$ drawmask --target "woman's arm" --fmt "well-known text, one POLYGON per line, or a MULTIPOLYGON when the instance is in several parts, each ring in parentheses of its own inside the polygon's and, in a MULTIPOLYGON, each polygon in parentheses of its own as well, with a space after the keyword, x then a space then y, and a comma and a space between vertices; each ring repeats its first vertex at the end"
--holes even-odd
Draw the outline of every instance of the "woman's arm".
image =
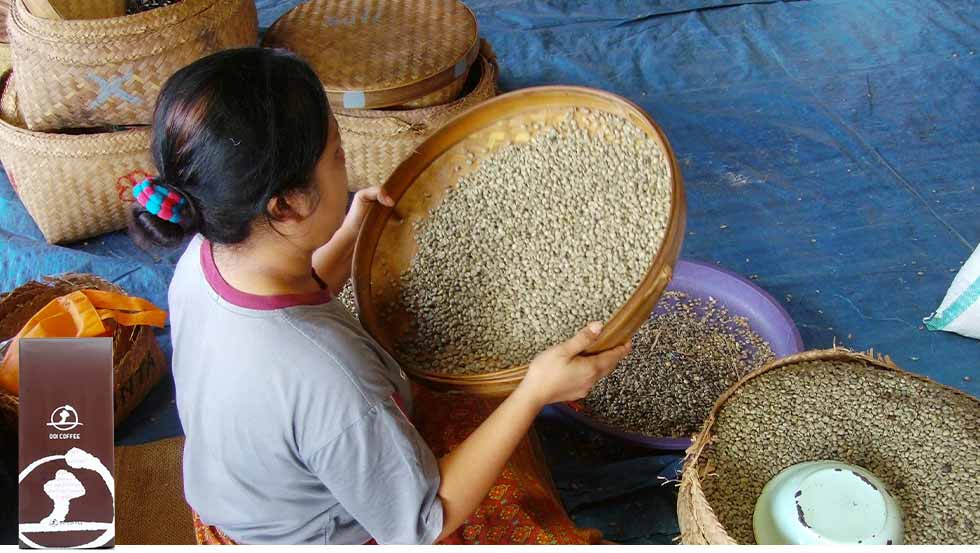
POLYGON ((312 261, 315 272, 327 285, 331 293, 335 295, 341 291, 351 276, 353 254, 358 233, 369 208, 375 201, 389 207, 395 203, 376 186, 358 191, 355 195, 342 225, 334 234, 329 241, 314 252, 312 261))
POLYGON ((351 276, 353 252, 358 232, 344 225, 332 236, 329 242, 315 251, 313 255, 313 267, 317 275, 327 286, 332 295, 338 295, 351 276))
POLYGON ((441 485, 438 492, 443 508, 443 530, 437 541, 441 541, 453 532, 474 512, 504 468, 505 464, 530 428, 535 417, 544 406, 550 403, 575 400, 586 396, 594 383, 614 369, 616 365, 632 348, 628 343, 596 355, 581 355, 593 343, 601 329, 601 323, 591 323, 572 338, 545 351, 532 361, 525 379, 511 395, 459 446, 440 460, 441 485))
MULTIPOLYGON (((443 530, 436 542, 440 541, 456 530, 477 508, 501 473, 505 464, 527 433, 540 410, 549 403, 575 400, 586 396, 596 381, 611 372, 632 347, 629 342, 600 354, 586 356, 582 353, 594 342, 601 330, 601 323, 593 322, 570 339, 541 353, 531 362, 527 375, 515 391, 459 446, 439 460, 441 481, 438 493, 443 509, 443 530)), ((395 204, 378 186, 358 191, 341 227, 328 242, 314 253, 313 266, 319 277, 326 282, 332 293, 339 293, 350 277, 353 252, 359 230, 369 208, 374 201, 389 207, 395 204)))

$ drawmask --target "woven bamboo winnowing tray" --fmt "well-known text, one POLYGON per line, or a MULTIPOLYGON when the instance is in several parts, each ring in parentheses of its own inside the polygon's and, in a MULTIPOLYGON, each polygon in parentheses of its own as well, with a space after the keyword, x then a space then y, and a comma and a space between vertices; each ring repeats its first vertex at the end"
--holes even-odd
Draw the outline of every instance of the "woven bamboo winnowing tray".
MULTIPOLYGON (((365 329, 384 347, 398 357, 396 346, 400 338, 413 330, 412 314, 400 306, 401 277, 410 267, 418 246, 416 242, 417 223, 424 220, 458 181, 507 144, 525 142, 571 116, 585 116, 579 109, 615 114, 627 120, 657 143, 670 164, 671 202, 667 231, 643 278, 631 296, 606 322, 601 333, 587 353, 597 353, 625 342, 646 320, 669 282, 681 248, 686 220, 686 208, 683 181, 676 158, 662 129, 639 107, 623 98, 607 92, 579 87, 554 86, 519 90, 494 98, 455 117, 423 142, 395 170, 383 186, 395 203, 394 207, 374 207, 368 214, 360 231, 354 255, 352 277, 359 317, 365 329), (395 306, 390 311, 380 306, 395 306)), ((407 374, 431 389, 442 391, 459 391, 490 396, 503 396, 514 390, 527 373, 527 364, 482 374, 448 374, 414 368, 408 363, 402 363, 407 374)))
POLYGON ((971 402, 977 406, 977 412, 980 417, 980 401, 960 391, 932 381, 927 378, 902 370, 887 356, 876 356, 874 352, 862 353, 839 348, 824 350, 811 350, 779 359, 749 373, 723 393, 715 404, 687 452, 678 495, 677 510, 682 543, 689 545, 729 545, 737 544, 720 521, 706 497, 702 483, 711 473, 711 462, 708 451, 710 445, 718 439, 714 431, 714 426, 720 413, 728 402, 740 389, 771 372, 802 363, 813 361, 839 361, 857 363, 907 379, 920 381, 944 390, 950 398, 971 402))
POLYGON ((459 92, 469 68, 476 59, 479 51, 478 27, 474 14, 458 0, 349 0, 341 2, 333 0, 311 0, 286 13, 271 27, 263 40, 263 46, 289 49, 310 63, 324 84, 331 105, 348 109, 368 109, 404 105, 420 107, 441 103, 459 92), (446 88, 441 96, 419 103, 420 99, 446 88))
POLYGON ((14 90, 12 73, 8 71, 0 80, 0 159, 12 185, 47 241, 54 243, 70 242, 124 228, 127 223, 127 210, 132 200, 131 187, 154 172, 149 152, 150 132, 148 127, 90 134, 42 133, 25 130, 18 109, 19 97, 14 90))
POLYGON ((46 131, 70 128, 149 124, 159 89, 174 72, 200 58, 220 50, 253 45, 257 43, 257 18, 254 0, 183 0, 174 4, 132 15, 105 19, 49 20, 36 17, 29 13, 22 0, 13 0, 8 26, 14 67, 19 71, 16 86, 24 119, 28 129, 46 131))

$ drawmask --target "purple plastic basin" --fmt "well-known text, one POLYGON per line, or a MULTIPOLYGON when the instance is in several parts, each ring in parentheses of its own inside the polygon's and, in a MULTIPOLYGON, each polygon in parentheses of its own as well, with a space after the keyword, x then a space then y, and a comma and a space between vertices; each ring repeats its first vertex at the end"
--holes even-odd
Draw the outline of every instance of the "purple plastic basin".
MULTIPOLYGON (((711 264, 693 261, 679 260, 675 267, 673 277, 667 289, 682 292, 695 297, 713 297, 732 314, 745 317, 755 332, 769 343, 776 357, 780 358, 803 351, 802 339, 794 322, 782 306, 766 292, 745 278, 711 264)), ((653 437, 637 433, 625 432, 599 421, 564 404, 555 404, 548 407, 546 415, 556 415, 585 425, 593 429, 632 443, 660 450, 683 450, 691 445, 690 438, 653 437)))

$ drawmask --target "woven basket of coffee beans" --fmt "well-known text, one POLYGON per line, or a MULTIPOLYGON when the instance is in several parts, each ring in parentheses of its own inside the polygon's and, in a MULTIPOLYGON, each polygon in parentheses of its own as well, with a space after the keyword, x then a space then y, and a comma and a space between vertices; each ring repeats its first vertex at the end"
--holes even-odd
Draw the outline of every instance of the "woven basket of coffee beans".
MULTIPOLYGON (((115 325, 108 320, 106 324, 113 324, 114 394, 114 421, 117 426, 138 406, 150 391, 160 380, 166 370, 166 361, 157 343, 152 328, 145 326, 133 326, 115 325)), ((31 281, 3 295, 0 299, 0 341, 8 340, 16 335, 36 312, 56 298, 78 290, 93 289, 125 294, 121 288, 95 275, 76 273, 69 273, 55 277, 46 277, 36 281, 31 281)), ((16 406, 16 400, 6 398, 6 412, 9 416, 11 405, 16 406)), ((2 400, 0 401, 0 417, 5 411, 2 400)))
POLYGON ((901 369, 887 357, 834 349, 805 352, 778 360, 747 375, 719 398, 687 453, 678 499, 678 514, 683 544, 755 543, 753 520, 754 506, 765 484, 783 469, 804 461, 831 460, 864 467, 880 478, 900 504, 904 514, 905 544, 959 544, 980 542, 980 497, 976 487, 980 477, 980 400, 901 369))
POLYGON ((534 354, 571 336, 590 320, 606 322, 591 351, 601 351, 625 342, 647 318, 670 279, 681 245, 685 216, 683 185, 674 155, 662 131, 639 107, 611 93, 578 87, 543 87, 512 92, 488 101, 455 118, 420 145, 391 175, 384 187, 397 204, 392 208, 373 208, 366 218, 354 254, 353 284, 359 316, 366 329, 398 359, 405 371, 426 385, 441 390, 504 396, 521 381, 534 354))

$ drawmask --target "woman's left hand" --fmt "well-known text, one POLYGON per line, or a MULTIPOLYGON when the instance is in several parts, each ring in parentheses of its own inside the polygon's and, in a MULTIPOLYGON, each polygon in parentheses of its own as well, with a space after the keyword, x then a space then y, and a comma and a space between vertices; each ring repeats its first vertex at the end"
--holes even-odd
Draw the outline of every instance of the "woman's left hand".
POLYGON ((350 277, 352 257, 358 234, 365 218, 371 206, 376 202, 389 207, 394 206, 394 201, 378 187, 370 187, 359 191, 355 194, 341 227, 331 238, 327 243, 314 252, 312 261, 314 270, 320 278, 326 282, 331 292, 335 294, 340 292, 350 277))
POLYGON ((376 202, 388 207, 394 206, 394 200, 383 191, 381 187, 374 186, 360 190, 354 195, 349 209, 342 225, 357 234, 364 220, 371 205, 376 202))

